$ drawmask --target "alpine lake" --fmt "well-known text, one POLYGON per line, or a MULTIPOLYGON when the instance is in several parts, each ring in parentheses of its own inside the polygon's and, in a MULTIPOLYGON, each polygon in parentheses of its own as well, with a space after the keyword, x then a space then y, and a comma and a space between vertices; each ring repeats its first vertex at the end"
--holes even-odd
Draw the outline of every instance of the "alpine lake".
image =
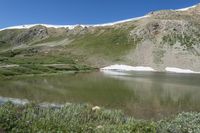
POLYGON ((133 117, 143 119, 159 119, 173 115, 182 112, 195 111, 200 112, 200 74, 181 74, 158 72, 120 72, 114 71, 102 72, 96 71, 94 72, 75 73, 52 75, 21 76, 0 80, 0 103, 4 103, 2 99, 8 98, 21 99, 26 99, 29 101, 34 101, 42 104, 43 102, 59 104, 72 103, 88 103, 97 106, 104 107, 110 109, 118 109, 133 117))

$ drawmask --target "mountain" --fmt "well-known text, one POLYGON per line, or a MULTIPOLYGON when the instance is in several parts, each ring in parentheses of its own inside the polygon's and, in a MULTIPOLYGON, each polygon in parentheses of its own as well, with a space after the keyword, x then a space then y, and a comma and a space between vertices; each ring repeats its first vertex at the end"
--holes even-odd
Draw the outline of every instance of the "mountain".
MULTIPOLYGON (((174 67, 186 69, 190 69, 196 71, 200 71, 200 6, 199 4, 192 7, 178 10, 164 10, 152 12, 143 17, 112 23, 97 25, 74 25, 58 26, 41 24, 20 26, 7 28, 0 30, 0 56, 1 66, 8 66, 11 70, 11 66, 16 64, 23 67, 22 71, 27 71, 32 70, 36 73, 47 71, 67 70, 93 68, 99 68, 114 64, 125 64, 135 66, 149 66, 157 70, 162 71, 167 67, 174 67), (37 68, 30 67, 30 65, 42 66, 42 70, 37 71, 37 68)), ((8 69, 0 70, 0 73, 7 73, 8 69)), ((15 72, 17 73, 19 68, 15 68, 15 72)))

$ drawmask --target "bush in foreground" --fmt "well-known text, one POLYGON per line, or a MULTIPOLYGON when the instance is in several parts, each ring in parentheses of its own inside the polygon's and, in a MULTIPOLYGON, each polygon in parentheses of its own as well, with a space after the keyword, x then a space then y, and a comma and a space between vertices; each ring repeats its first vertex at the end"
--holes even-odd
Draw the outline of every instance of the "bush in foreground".
POLYGON ((136 120, 130 117, 126 117, 121 111, 101 109, 93 109, 91 105, 83 104, 70 104, 60 108, 54 107, 41 107, 37 105, 33 104, 21 105, 14 105, 11 103, 7 103, 0 106, 0 131, 11 132, 66 132, 75 133, 79 132, 88 133, 134 133, 152 133, 161 132, 165 133, 172 132, 170 133, 200 132, 200 114, 196 113, 184 113, 180 114, 172 119, 161 120, 156 122, 152 121, 136 120))

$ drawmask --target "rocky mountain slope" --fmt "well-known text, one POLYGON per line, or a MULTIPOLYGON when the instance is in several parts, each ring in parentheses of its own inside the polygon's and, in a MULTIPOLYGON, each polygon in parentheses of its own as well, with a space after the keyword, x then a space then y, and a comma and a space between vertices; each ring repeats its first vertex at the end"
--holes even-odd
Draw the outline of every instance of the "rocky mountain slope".
MULTIPOLYGON (((109 65, 116 64, 124 64, 136 66, 148 66, 161 71, 166 67, 176 67, 194 70, 195 71, 200 71, 200 5, 193 6, 195 7, 182 10, 166 10, 151 12, 147 16, 140 19, 132 20, 114 24, 106 25, 87 26, 79 25, 72 27, 74 28, 62 27, 50 27, 43 25, 37 25, 27 28, 13 28, 5 29, 0 31, 0 60, 1 68, 6 65, 17 64, 23 67, 23 72, 27 65, 33 65, 48 66, 48 69, 54 67, 53 71, 60 70, 67 70, 93 67, 98 68, 109 65)), ((2 71, 7 71, 7 68, 2 71)), ((46 70, 47 68, 42 68, 46 70)))

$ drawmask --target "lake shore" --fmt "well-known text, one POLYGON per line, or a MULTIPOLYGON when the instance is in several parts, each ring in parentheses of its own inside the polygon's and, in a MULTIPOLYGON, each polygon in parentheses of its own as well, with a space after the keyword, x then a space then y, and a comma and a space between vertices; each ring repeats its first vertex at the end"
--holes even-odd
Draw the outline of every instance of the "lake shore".
POLYGON ((124 72, 122 71, 131 71, 146 72, 166 72, 175 73, 179 73, 188 74, 186 73, 193 74, 200 74, 200 72, 195 71, 188 69, 179 68, 175 67, 166 67, 165 70, 161 71, 160 71, 148 66, 132 66, 121 64, 116 64, 114 65, 107 66, 99 69, 101 70, 99 71, 111 71, 113 70, 120 71, 124 72))

